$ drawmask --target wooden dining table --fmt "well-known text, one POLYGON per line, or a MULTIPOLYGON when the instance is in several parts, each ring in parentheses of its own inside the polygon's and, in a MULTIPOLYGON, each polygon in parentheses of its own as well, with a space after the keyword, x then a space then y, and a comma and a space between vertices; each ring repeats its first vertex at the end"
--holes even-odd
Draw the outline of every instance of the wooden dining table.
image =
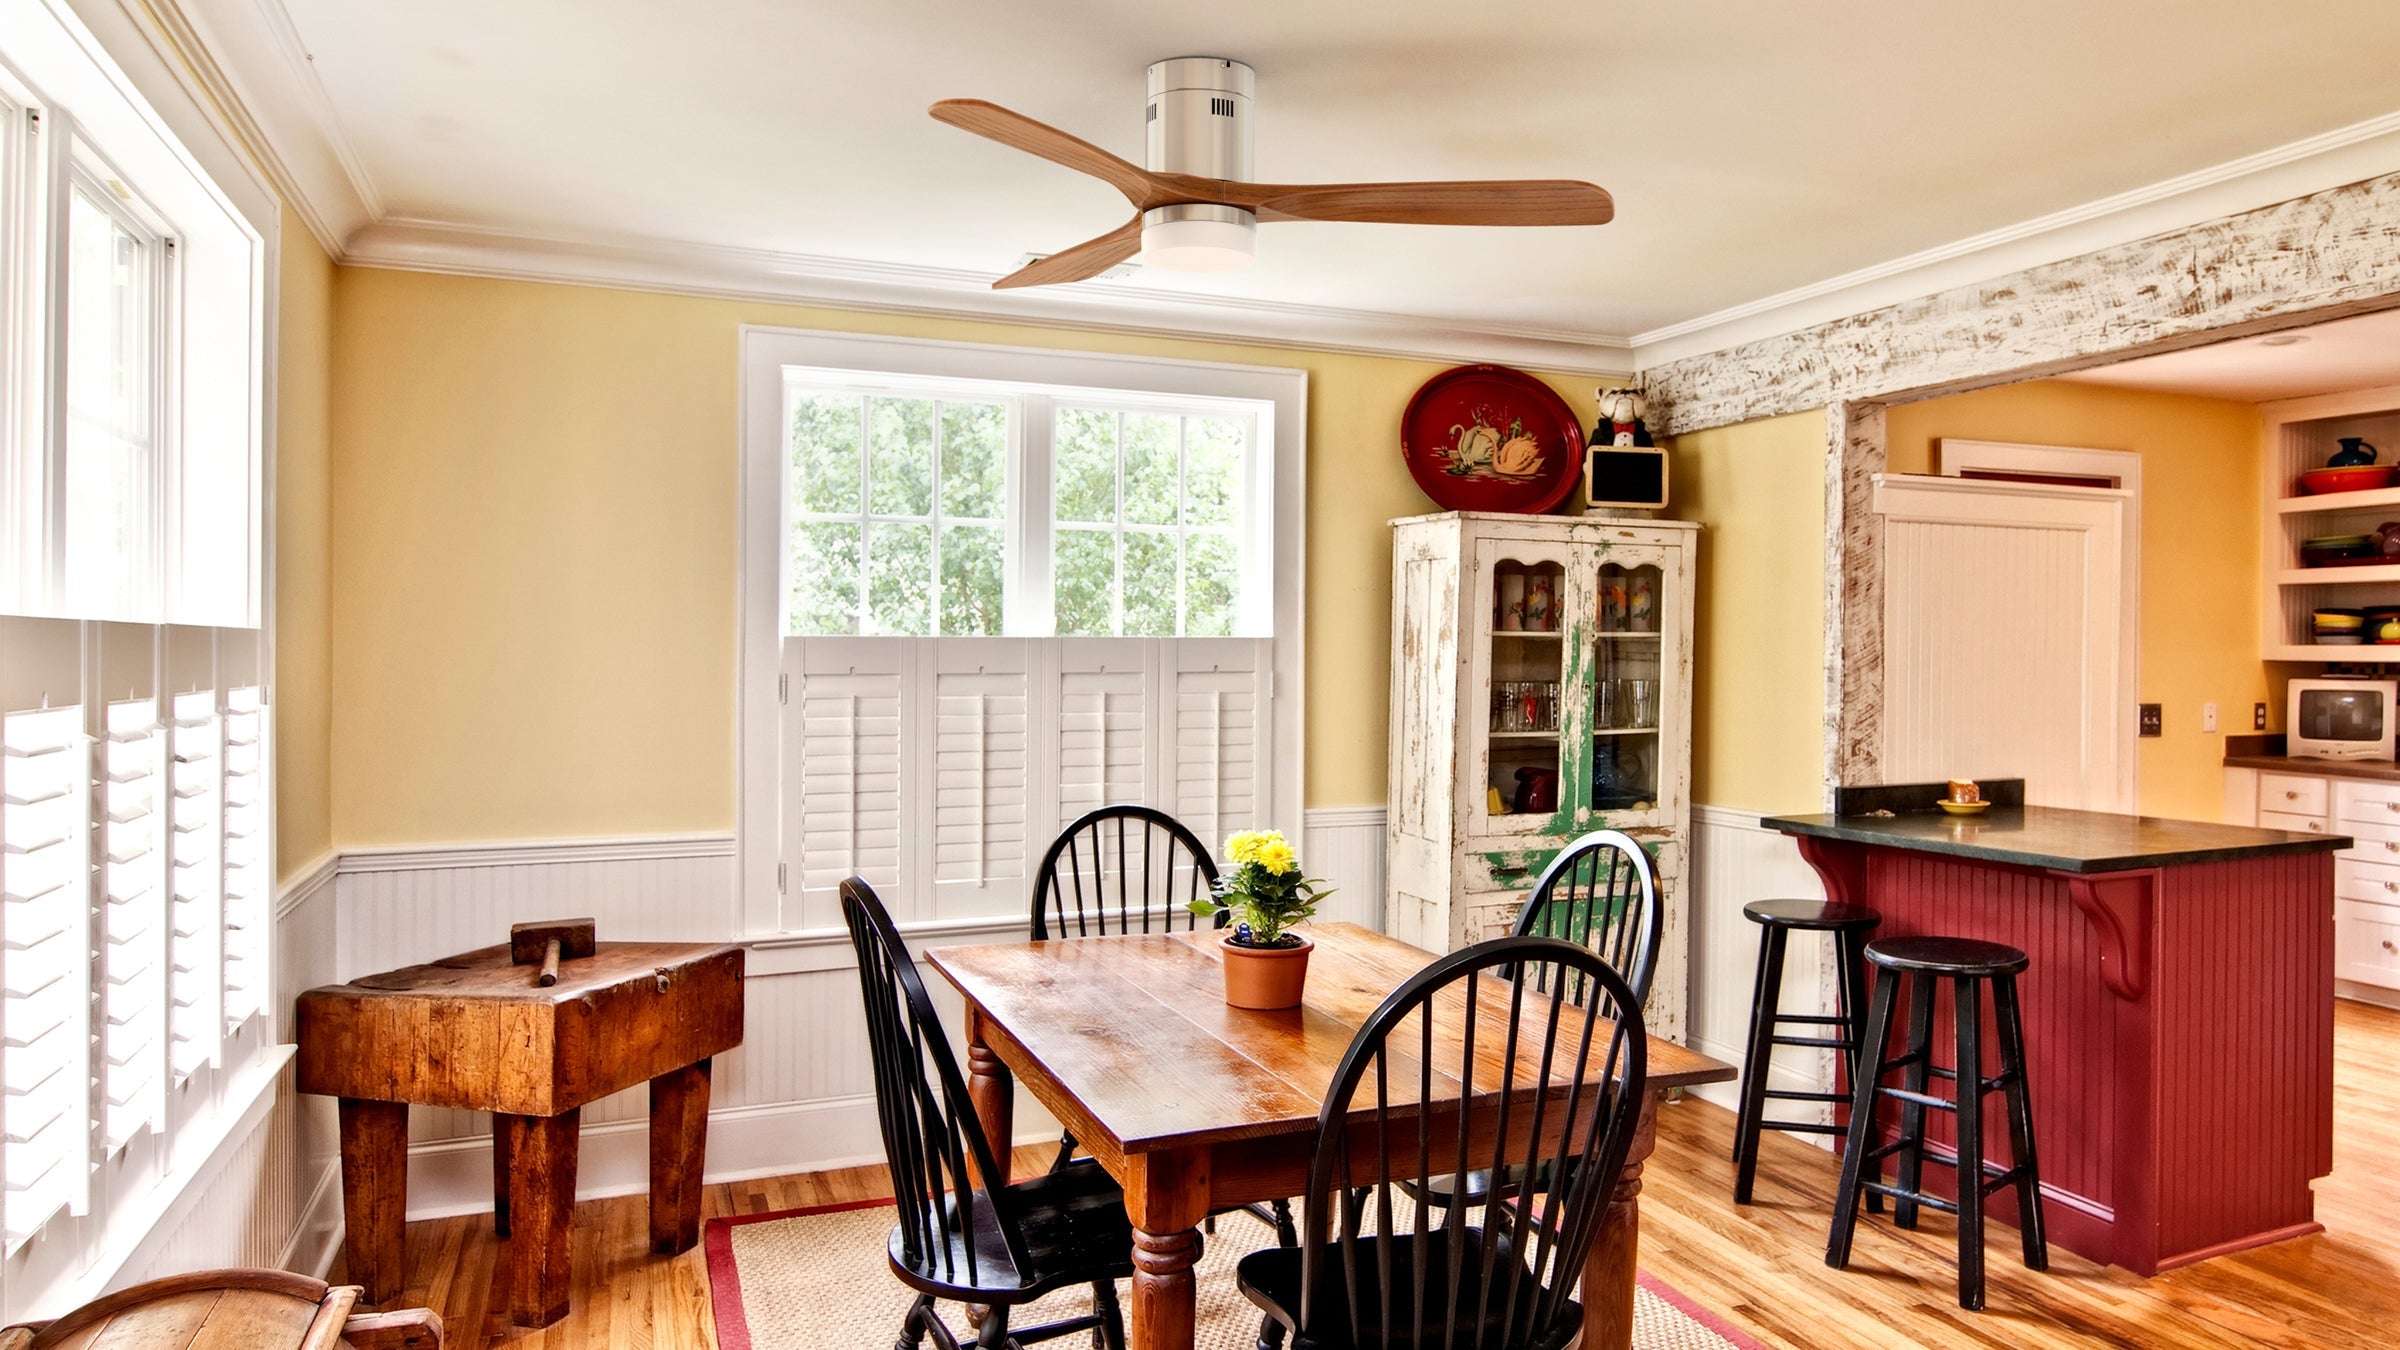
MULTIPOLYGON (((1204 931, 934 948, 925 959, 961 992, 966 1004, 971 1098, 995 1157, 1006 1159, 1013 1136, 1014 1087, 1021 1083, 1123 1187, 1135 1238, 1130 1324, 1132 1350, 1191 1350, 1195 1335, 1194 1265, 1200 1252, 1200 1225, 1211 1211, 1303 1194, 1324 1096, 1358 1029, 1390 993, 1436 958, 1434 954, 1353 925, 1321 923, 1306 930, 1315 942, 1303 1006, 1278 1013, 1237 1009, 1223 1002, 1218 933, 1204 931)), ((1586 1348, 1624 1350, 1631 1341, 1641 1173, 1654 1144, 1657 1103, 1673 1089, 1734 1078, 1734 1067, 1653 1036, 1647 1043, 1647 1084, 1637 1128, 1614 1197, 1582 1272, 1586 1348)))

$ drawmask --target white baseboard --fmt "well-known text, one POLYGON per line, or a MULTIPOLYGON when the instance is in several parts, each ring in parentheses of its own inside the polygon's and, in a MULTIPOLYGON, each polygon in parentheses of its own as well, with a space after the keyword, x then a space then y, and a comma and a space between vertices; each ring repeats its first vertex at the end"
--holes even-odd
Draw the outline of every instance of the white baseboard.
POLYGON ((340 1183, 340 1166, 337 1158, 325 1163, 299 1213, 295 1229, 277 1264, 278 1268, 322 1279, 327 1277, 342 1246, 346 1230, 340 1183))

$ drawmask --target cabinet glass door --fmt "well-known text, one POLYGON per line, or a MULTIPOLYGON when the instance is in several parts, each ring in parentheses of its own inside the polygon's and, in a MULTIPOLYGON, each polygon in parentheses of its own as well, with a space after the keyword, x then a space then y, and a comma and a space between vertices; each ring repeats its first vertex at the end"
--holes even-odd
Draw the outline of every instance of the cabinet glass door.
POLYGON ((1612 547, 1599 554, 1592 614, 1574 627, 1586 638, 1584 668, 1589 671, 1585 724, 1592 755, 1584 795, 1591 822, 1623 828, 1657 823, 1658 804, 1666 788, 1661 776, 1674 770, 1665 750, 1683 743, 1681 689, 1676 677, 1683 639, 1670 617, 1683 612, 1674 553, 1654 547, 1612 547))
POLYGON ((1567 634, 1572 608, 1589 602, 1583 587, 1570 581, 1570 550, 1561 544, 1514 540, 1478 541, 1469 626, 1471 688, 1481 692, 1464 710, 1469 753, 1464 759, 1481 777, 1472 783, 1467 811, 1470 834, 1553 833, 1577 808, 1570 794, 1583 775, 1576 749, 1586 715, 1573 691, 1567 634))

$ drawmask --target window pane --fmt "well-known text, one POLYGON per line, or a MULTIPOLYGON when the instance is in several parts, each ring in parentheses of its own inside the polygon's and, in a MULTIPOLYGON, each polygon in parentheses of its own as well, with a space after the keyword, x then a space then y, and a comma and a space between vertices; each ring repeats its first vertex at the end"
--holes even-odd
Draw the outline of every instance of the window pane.
POLYGON ((1111 413, 1062 407, 1057 413, 1053 460, 1054 520, 1112 524, 1116 519, 1116 416, 1111 413))
POLYGON ((1001 403, 946 403, 942 404, 941 471, 942 514, 949 518, 1000 519, 1005 505, 1006 408, 1001 403))
POLYGON ((876 398, 871 401, 869 498, 870 510, 876 514, 926 516, 932 513, 933 443, 934 402, 927 399, 876 398))
POLYGON ((1002 577, 1003 542, 1001 528, 994 526, 945 524, 942 535, 941 632, 948 635, 999 635, 1002 631, 1003 582, 1002 577))
POLYGON ((931 633, 932 566, 930 525, 876 523, 869 526, 868 634, 927 635, 931 633))
POLYGON ((861 399, 853 395, 821 394, 794 396, 790 436, 792 507, 801 512, 855 514, 860 510, 861 473, 860 460, 861 399))
POLYGON ((139 607, 150 565, 151 438, 145 243, 78 187, 70 198, 68 278, 66 501, 66 560, 69 613, 81 617, 130 617, 139 607))
POLYGON ((1213 418, 1192 418, 1186 424, 1185 524, 1195 526, 1235 524, 1235 505, 1239 498, 1245 442, 1244 427, 1239 421, 1213 418))
POLYGON ((1238 567, 1232 539, 1226 535, 1188 535, 1185 545, 1185 636, 1231 636, 1234 630, 1235 602, 1238 591, 1238 567))
POLYGON ((1127 414, 1124 419, 1124 517, 1128 523, 1170 525, 1177 523, 1178 430, 1181 419, 1172 415, 1127 414))
POLYGON ((1124 538, 1124 558, 1123 634, 1129 636, 1175 636, 1177 631, 1176 599, 1177 595, 1176 539, 1172 533, 1142 534, 1128 532, 1124 538))
POLYGON ((1054 534, 1054 584, 1056 632, 1061 635, 1112 635, 1115 631, 1112 600, 1114 588, 1114 535, 1105 531, 1061 529, 1054 534))
POLYGON ((860 553, 860 527, 857 523, 804 521, 793 524, 791 539, 791 588, 788 632, 795 635, 854 634, 858 627, 858 573, 860 553))

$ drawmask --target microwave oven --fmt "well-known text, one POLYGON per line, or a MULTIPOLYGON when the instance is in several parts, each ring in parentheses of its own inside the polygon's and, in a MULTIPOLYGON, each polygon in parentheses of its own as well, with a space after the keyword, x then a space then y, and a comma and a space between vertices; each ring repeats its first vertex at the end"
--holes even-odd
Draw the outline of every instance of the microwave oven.
POLYGON ((2289 681, 2286 727, 2287 750, 2290 755, 2337 759, 2393 760, 2395 756, 2395 696, 2400 693, 2400 681, 2297 679, 2289 681))

